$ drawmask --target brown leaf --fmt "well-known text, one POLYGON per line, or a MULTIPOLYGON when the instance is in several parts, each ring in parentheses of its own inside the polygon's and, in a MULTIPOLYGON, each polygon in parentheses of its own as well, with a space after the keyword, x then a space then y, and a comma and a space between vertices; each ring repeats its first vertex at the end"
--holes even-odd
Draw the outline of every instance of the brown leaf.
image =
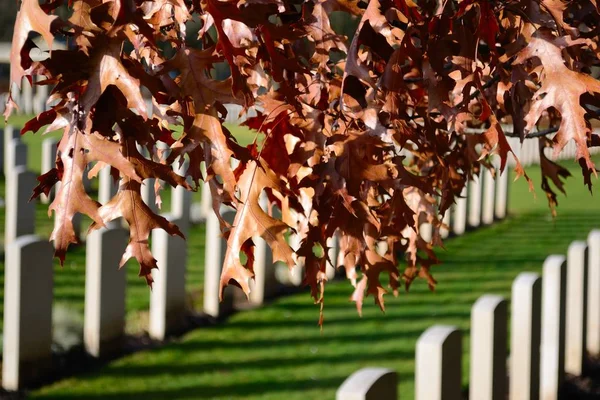
POLYGON ((532 131, 544 111, 551 107, 553 107, 560 112, 561 120, 558 132, 554 138, 555 148, 555 154, 559 154, 569 140, 574 139, 577 145, 577 151, 576 158, 584 160, 587 166, 583 173, 588 175, 592 172, 596 173, 594 164, 591 159, 587 146, 587 141, 591 133, 585 119, 586 109, 580 105, 580 97, 586 93, 600 93, 600 82, 589 75, 574 71, 565 65, 561 54, 561 50, 570 46, 586 44, 584 39, 573 40, 565 37, 555 37, 546 31, 540 31, 536 36, 532 38, 528 46, 520 52, 513 63, 520 64, 534 57, 539 58, 543 67, 542 86, 534 95, 536 99, 525 119, 527 123, 526 130, 532 131))
POLYGON ((81 104, 85 112, 89 112, 109 85, 115 85, 123 94, 127 100, 128 107, 135 110, 140 114, 145 117, 147 116, 146 106, 141 93, 139 80, 131 76, 121 62, 121 44, 117 41, 111 41, 104 45, 97 43, 89 62, 90 66, 90 74, 88 82, 81 100, 81 104))
MULTIPOLYGON (((184 238, 184 236, 177 226, 161 216, 154 214, 142 199, 140 191, 141 187, 140 183, 124 177, 118 192, 110 201, 99 209, 98 213, 103 223, 107 223, 115 219, 123 217, 129 225, 130 235, 129 243, 121 259, 120 266, 124 265, 130 258, 135 257, 140 265, 139 276, 145 278, 147 283, 151 286, 153 281, 150 270, 157 267, 157 263, 151 253, 148 242, 152 229, 161 228, 171 235, 177 235, 184 238)), ((95 229, 99 225, 93 225, 90 229, 95 229)))
POLYGON ((221 278, 221 298, 224 290, 231 280, 236 281, 247 295, 250 293, 249 280, 254 275, 240 263, 240 253, 243 243, 254 236, 259 235, 267 242, 273 253, 273 262, 282 261, 291 267, 295 264, 292 250, 285 240, 284 234, 289 228, 285 223, 270 216, 263 211, 259 203, 259 198, 263 190, 268 188, 274 190, 279 187, 278 179, 274 174, 255 161, 250 161, 240 177, 238 184, 241 196, 232 229, 228 236, 227 246, 221 278))
POLYGON ((78 243, 73 227, 72 220, 76 212, 87 215, 100 227, 104 226, 103 220, 98 212, 99 203, 91 199, 85 191, 83 184, 83 173, 89 161, 88 152, 85 146, 85 135, 77 130, 73 130, 66 128, 58 147, 58 156, 60 160, 59 169, 57 173, 62 175, 61 184, 54 200, 49 208, 49 214, 54 210, 54 228, 49 239, 54 241, 55 255, 63 264, 68 246, 72 243, 78 243))
POLYGON ((11 82, 16 83, 20 88, 22 77, 26 74, 25 69, 30 67, 31 60, 29 56, 29 47, 24 47, 31 32, 39 33, 43 38, 50 49, 52 49, 54 39, 53 30, 60 21, 57 16, 47 14, 39 5, 39 0, 22 0, 20 10, 18 11, 13 32, 13 38, 11 48, 11 82))

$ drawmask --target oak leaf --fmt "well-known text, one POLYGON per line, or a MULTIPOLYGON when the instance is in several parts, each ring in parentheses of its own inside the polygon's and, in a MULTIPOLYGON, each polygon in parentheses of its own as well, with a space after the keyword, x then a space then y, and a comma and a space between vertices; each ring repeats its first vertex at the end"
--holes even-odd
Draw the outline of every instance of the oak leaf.
POLYGON ((576 158, 585 160, 584 175, 589 176, 591 172, 596 173, 586 142, 592 133, 585 119, 586 110, 580 103, 581 96, 587 93, 600 93, 600 81, 590 76, 570 69, 564 62, 561 51, 569 46, 582 45, 588 43, 583 39, 572 40, 566 37, 555 37, 546 31, 539 31, 536 36, 532 37, 527 47, 518 54, 513 64, 521 64, 530 59, 535 57, 539 59, 543 68, 541 78, 542 86, 534 95, 535 100, 525 119, 527 123, 526 130, 530 132, 534 129, 543 112, 552 107, 560 112, 561 120, 558 131, 553 140, 556 144, 555 149, 555 154, 559 154, 569 140, 573 139, 577 145, 576 158))
POLYGON ((289 228, 285 223, 270 216, 262 209, 259 200, 262 190, 267 189, 277 190, 279 183, 277 176, 256 161, 249 161, 238 181, 239 190, 241 195, 232 228, 228 236, 226 252, 221 277, 221 290, 220 295, 222 299, 224 288, 233 280, 240 286, 246 295, 250 293, 249 280, 254 275, 240 262, 240 252, 244 243, 255 235, 259 235, 267 242, 273 253, 273 262, 282 261, 291 267, 295 264, 293 256, 294 252, 286 242, 284 234, 289 228))
MULTIPOLYGON (((149 246, 148 239, 152 229, 161 228, 171 235, 177 235, 184 238, 183 234, 177 226, 161 216, 155 214, 144 202, 140 194, 141 184, 124 176, 118 192, 109 202, 98 209, 99 216, 104 224, 121 217, 125 219, 129 225, 130 236, 128 245, 120 261, 121 267, 131 258, 136 258, 140 266, 139 276, 145 278, 147 283, 151 286, 153 281, 151 273, 152 268, 157 268, 157 262, 152 255, 149 246)), ((90 229, 96 229, 100 225, 94 224, 90 229)))

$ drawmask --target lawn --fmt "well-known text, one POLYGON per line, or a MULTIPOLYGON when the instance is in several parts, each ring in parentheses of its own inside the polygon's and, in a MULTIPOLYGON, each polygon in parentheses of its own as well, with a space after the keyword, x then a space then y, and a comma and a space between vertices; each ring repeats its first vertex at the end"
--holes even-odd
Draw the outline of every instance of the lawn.
MULTIPOLYGON (((71 247, 63 268, 55 261, 54 287, 55 299, 55 305, 82 316, 84 307, 85 269, 85 245, 71 247)), ((131 260, 123 269, 127 276, 127 309, 128 329, 132 332, 139 331, 140 325, 144 325, 149 303, 149 293, 148 288, 144 280, 138 277, 138 267, 135 261, 131 260)), ((187 288, 189 293, 199 294, 204 277, 203 273, 204 255, 204 223, 192 227, 187 238, 190 244, 188 248, 187 288)), ((46 135, 34 134, 30 132, 21 137, 23 141, 28 144, 28 168, 35 172, 40 172, 41 164, 41 144, 43 139, 50 136, 60 137, 57 133, 50 133, 46 135)), ((52 227, 52 221, 47 214, 47 205, 37 203, 36 212, 36 234, 45 238, 49 237, 52 227)), ((242 144, 249 144, 255 136, 253 132, 243 127, 227 125, 230 130, 242 144)), ((0 332, 3 322, 3 312, 4 276, 4 262, 3 257, 0 261, 0 332)), ((23 125, 29 118, 21 116, 15 116, 10 119, 9 123, 18 127, 23 125)), ((170 210, 170 190, 165 190, 163 196, 163 210, 170 210)), ((5 212, 4 208, 0 208, 0 223, 2 227, 0 237, 3 244, 5 212)), ((5 188, 4 176, 0 176, 0 198, 4 198, 5 188)), ((89 219, 85 218, 82 224, 82 232, 86 231, 89 219)), ((201 192, 193 194, 193 201, 200 201, 201 192)), ((94 179, 92 187, 95 193, 97 180, 94 179)), ((0 118, 0 128, 4 127, 4 120, 0 118)))
MULTIPOLYGON (((370 302, 365 306, 362 319, 357 316, 354 306, 348 300, 353 288, 345 280, 328 284, 325 296, 325 324, 322 333, 317 326, 318 310, 307 293, 280 298, 263 308, 234 315, 225 324, 196 330, 162 348, 137 353, 118 360, 94 372, 65 380, 31 393, 31 398, 40 399, 235 399, 333 399, 335 390, 349 374, 364 366, 385 366, 399 371, 401 399, 412 398, 414 387, 414 352, 416 341, 423 331, 434 324, 454 324, 465 332, 463 348, 467 354, 470 307, 485 292, 509 296, 512 280, 522 271, 540 271, 546 255, 565 252, 572 239, 585 239, 591 229, 600 227, 600 206, 596 199, 600 192, 596 187, 593 198, 583 187, 577 165, 572 162, 566 162, 574 176, 566 184, 569 197, 560 196, 559 216, 553 220, 549 215, 544 194, 539 191, 535 200, 522 179, 511 185, 511 217, 503 222, 447 241, 445 250, 438 250, 444 265, 435 268, 434 273, 439 282, 436 292, 430 292, 423 282, 416 282, 409 293, 401 293, 397 299, 388 295, 386 312, 382 313, 370 302)), ((527 171, 539 187, 539 174, 534 167, 527 171)), ((464 357, 464 382, 468 376, 468 357, 464 357)))

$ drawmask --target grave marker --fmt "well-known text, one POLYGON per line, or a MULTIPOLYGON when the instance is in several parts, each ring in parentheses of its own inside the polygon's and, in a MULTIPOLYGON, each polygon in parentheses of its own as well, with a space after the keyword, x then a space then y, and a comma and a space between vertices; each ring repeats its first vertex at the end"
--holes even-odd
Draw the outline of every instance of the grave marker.
POLYGON ((596 355, 600 354, 600 230, 593 230, 588 236, 588 306, 587 345, 587 349, 591 355, 596 355))
POLYGON ((84 343, 87 352, 97 358, 119 350, 125 327, 125 306, 126 270, 119 268, 120 259, 127 245, 128 237, 128 232, 121 228, 103 228, 92 232, 87 236, 86 245, 85 311, 84 316, 84 343))
MULTIPOLYGON (((168 334, 178 329, 183 325, 186 312, 186 302, 185 279, 187 260, 187 245, 184 239, 178 236, 172 236, 162 229, 157 229, 152 232, 152 252, 157 261, 158 269, 153 269, 152 274, 154 281, 150 299, 150 313, 149 334, 153 339, 164 340, 168 334)), ((164 215, 167 219, 179 226, 182 222, 171 215, 164 215)), ((210 253, 212 248, 207 245, 207 253, 210 253)))
POLYGON ((462 398, 461 387, 462 353, 462 339, 460 331, 454 326, 435 325, 424 332, 418 340, 416 348, 415 383, 415 400, 457 400, 462 398))
POLYGON ((511 330, 510 379, 510 400, 539 400, 539 382, 541 307, 541 299, 542 279, 537 273, 523 272, 517 276, 512 286, 511 323, 511 330))
POLYGON ((540 359, 540 400, 558 400, 559 389, 564 380, 565 340, 565 308, 566 286, 566 258, 561 255, 553 255, 546 258, 543 267, 542 294, 542 309, 540 359))
POLYGON ((347 378, 336 392, 336 400, 398 400, 398 395, 397 389, 398 385, 398 377, 396 372, 390 369, 384 368, 372 368, 364 368, 355 372, 347 378))
MULTIPOLYGON (((46 173, 55 167, 56 162, 57 150, 58 141, 54 138, 46 138, 42 143, 42 168, 41 172, 42 174, 46 173)), ((44 194, 40 194, 40 199, 42 203, 47 204, 51 202, 54 198, 56 188, 56 184, 51 190, 48 197, 44 194)))
POLYGON ((6 195, 5 234, 4 236, 5 246, 21 236, 33 234, 35 230, 35 202, 29 202, 33 189, 36 185, 36 177, 34 173, 26 170, 26 166, 19 166, 10 172, 10 178, 6 182, 6 195))
POLYGON ((468 201, 467 197, 468 189, 468 185, 466 185, 461 192, 460 197, 457 198, 454 206, 453 207, 454 214, 452 217, 452 230, 455 235, 461 235, 465 233, 466 227, 467 211, 468 201))
POLYGON ((507 379, 506 363, 507 355, 507 302, 502 296, 492 295, 482 295, 472 307, 471 316, 471 352, 469 398, 484 400, 502 400, 506 399, 507 379))
POLYGON ((587 300, 588 278, 587 261, 588 251, 586 241, 575 241, 568 247, 567 264, 565 338, 565 371, 573 375, 578 376, 582 375, 585 359, 586 344, 587 316, 587 300))
POLYGON ((477 175, 473 176, 473 180, 469 180, 468 205, 468 225, 473 228, 479 227, 481 223, 481 212, 482 190, 481 180, 482 176, 482 171, 477 175))
POLYGON ((492 171, 486 168, 482 171, 483 183, 483 194, 482 209, 481 220, 483 224, 488 225, 492 224, 494 222, 495 200, 495 187, 496 183, 492 171))
POLYGON ((53 265, 53 247, 49 242, 34 235, 21 236, 7 246, 4 283, 4 317, 2 379, 2 387, 7 390, 16 391, 27 385, 39 382, 52 368, 52 356, 51 352, 52 338, 53 265))
MULTIPOLYGON (((204 294, 204 312, 212 317, 217 318, 225 314, 230 313, 233 309, 233 290, 230 285, 225 289, 223 302, 219 302, 219 295, 220 279, 222 267, 227 248, 227 243, 222 237, 217 216, 212 212, 207 216, 206 227, 206 236, 205 271, 204 294)), ((221 212, 222 217, 231 224, 235 217, 235 210, 227 207, 222 207, 221 212)))

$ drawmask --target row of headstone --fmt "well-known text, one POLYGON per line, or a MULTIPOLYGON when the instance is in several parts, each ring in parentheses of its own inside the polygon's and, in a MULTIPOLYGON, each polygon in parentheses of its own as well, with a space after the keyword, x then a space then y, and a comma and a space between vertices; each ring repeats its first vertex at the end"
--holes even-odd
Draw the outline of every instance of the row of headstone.
MULTIPOLYGON (((536 165, 540 163, 539 140, 526 139, 521 145, 520 139, 516 137, 507 137, 508 141, 512 149, 522 165, 526 167, 532 165, 536 165)), ((551 148, 545 148, 544 151, 545 156, 550 159, 555 161, 564 160, 575 160, 577 156, 577 147, 575 142, 571 139, 556 157, 554 154, 554 150, 551 148)), ((591 155, 600 154, 600 147, 590 147, 589 151, 591 155)), ((510 166, 515 166, 515 161, 513 157, 509 157, 508 164, 510 166)), ((600 134, 600 132, 595 131, 594 134, 600 134)))
MULTIPOLYGON (((481 400, 528 400, 558 400, 566 372, 579 377, 587 366, 587 357, 600 355, 600 230, 594 230, 588 236, 587 241, 576 241, 569 246, 567 257, 556 255, 549 256, 544 263, 542 276, 529 272, 520 273, 512 285, 510 328, 510 357, 507 348, 509 319, 507 299, 497 295, 485 295, 479 298, 473 306, 471 314, 469 398, 481 400)), ((415 400, 462 399, 462 342, 461 331, 453 326, 436 325, 428 329, 418 340, 416 350, 415 383, 415 400)), ((397 399, 397 376, 390 370, 367 369, 350 376, 338 390, 336 399, 377 400, 397 399)))
MULTIPOLYGON (((440 231, 442 238, 446 238, 452 234, 458 236, 464 234, 468 228, 475 229, 483 225, 491 225, 494 221, 504 219, 507 214, 509 190, 508 178, 509 174, 508 169, 501 173, 498 168, 493 172, 484 168, 479 174, 474 176, 467 184, 456 201, 444 215, 442 221, 443 225, 440 231)), ((421 227, 421 237, 427 241, 431 241, 431 227, 424 223, 421 227)))

